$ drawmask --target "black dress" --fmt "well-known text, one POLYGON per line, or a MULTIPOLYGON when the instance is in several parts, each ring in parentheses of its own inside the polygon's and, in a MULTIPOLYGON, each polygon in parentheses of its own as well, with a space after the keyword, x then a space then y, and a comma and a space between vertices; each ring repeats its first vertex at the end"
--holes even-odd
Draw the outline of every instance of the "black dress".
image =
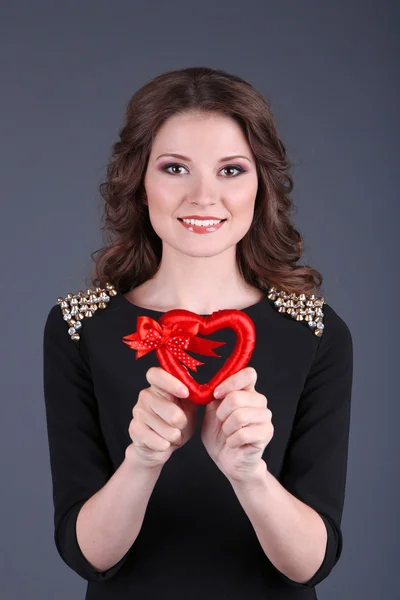
MULTIPOLYGON (((58 552, 67 565, 88 582, 86 600, 178 600, 232 600, 317 599, 315 585, 326 578, 340 557, 343 543, 341 521, 345 493, 353 368, 352 336, 344 320, 327 303, 323 305, 323 334, 319 337, 308 324, 279 311, 273 299, 266 296, 259 302, 242 310, 255 322, 257 341, 249 365, 257 370, 256 390, 267 397, 275 432, 263 455, 269 470, 289 492, 317 511, 326 525, 328 537, 326 554, 319 571, 306 583, 300 585, 276 569, 264 553, 253 528, 230 483, 208 455, 200 439, 200 429, 205 406, 198 406, 198 428, 193 438, 174 452, 162 469, 149 501, 140 533, 129 550, 118 563, 105 572, 96 572, 81 551, 76 536, 76 519, 81 506, 104 485, 124 460, 126 447, 131 443, 128 428, 140 390, 149 386, 144 374, 152 366, 160 366, 154 350, 136 360, 136 353, 121 341, 123 337, 136 331, 136 317, 147 315, 158 321, 163 312, 137 307, 119 292, 90 317, 81 320, 80 339, 75 341, 58 303, 49 310, 44 330, 44 391, 54 503, 54 538, 58 552)), ((232 351, 236 340, 233 330, 226 328, 211 334, 208 339, 227 342, 215 350, 221 359, 194 355, 204 363, 193 376, 200 384, 209 381, 232 351)))

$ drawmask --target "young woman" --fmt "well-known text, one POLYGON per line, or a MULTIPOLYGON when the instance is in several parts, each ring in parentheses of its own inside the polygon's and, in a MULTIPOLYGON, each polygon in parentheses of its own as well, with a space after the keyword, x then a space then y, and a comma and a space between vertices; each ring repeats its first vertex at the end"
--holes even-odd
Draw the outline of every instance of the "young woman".
MULTIPOLYGON (((86 600, 165 599, 215 600, 316 599, 315 586, 329 575, 342 553, 341 521, 345 491, 353 366, 352 338, 348 326, 321 294, 322 275, 312 267, 296 265, 302 254, 302 238, 290 220, 292 179, 288 172, 290 165, 267 102, 250 84, 235 75, 207 68, 189 68, 162 74, 145 85, 132 98, 101 189, 105 202, 104 220, 109 239, 94 259, 95 269, 86 283, 90 289, 60 297, 48 314, 44 332, 44 387, 54 500, 55 543, 63 561, 88 582, 86 600), (179 379, 160 367, 154 347, 168 339, 157 323, 164 313, 180 308, 205 317, 224 309, 235 309, 249 316, 256 329, 256 345, 247 366, 226 378, 219 387, 222 394, 203 406, 192 400, 179 379), (123 339, 136 331, 141 318, 151 326, 150 344, 139 356, 123 339)), ((235 333, 227 326, 207 338, 224 343, 213 358, 197 357, 202 363, 194 377, 199 384, 210 381, 235 348, 235 333)))

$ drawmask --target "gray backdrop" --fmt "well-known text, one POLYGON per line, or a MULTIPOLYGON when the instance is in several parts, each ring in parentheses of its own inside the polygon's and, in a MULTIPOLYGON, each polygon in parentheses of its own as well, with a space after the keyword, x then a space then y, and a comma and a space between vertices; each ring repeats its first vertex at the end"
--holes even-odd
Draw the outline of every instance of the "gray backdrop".
POLYGON ((26 2, 0 5, 1 83, 1 273, 2 277, 1 410, 1 518, 0 595, 4 600, 84 598, 85 582, 61 561, 54 546, 51 484, 42 389, 42 337, 45 317, 58 296, 79 290, 91 263, 89 253, 100 247, 98 187, 128 99, 141 85, 160 72, 188 66, 207 66, 224 69, 248 79, 271 103, 281 136, 294 163, 296 225, 306 238, 305 260, 323 273, 327 300, 349 325, 353 336, 355 355, 351 434, 347 489, 343 521, 344 547, 342 557, 330 576, 316 588, 321 600, 398 599, 396 567, 399 495, 397 481, 399 395, 393 372, 398 364, 398 254, 397 250, 399 214, 397 184, 399 155, 395 137, 398 121, 399 4, 393 1, 291 1, 145 2, 132 1, 26 2))

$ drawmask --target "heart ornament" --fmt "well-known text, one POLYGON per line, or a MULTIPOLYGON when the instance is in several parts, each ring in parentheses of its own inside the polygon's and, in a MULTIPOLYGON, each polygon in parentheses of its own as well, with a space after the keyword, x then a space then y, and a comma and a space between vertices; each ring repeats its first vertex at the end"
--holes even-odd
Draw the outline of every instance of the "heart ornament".
POLYGON ((204 316, 182 309, 176 309, 163 313, 158 321, 148 316, 138 316, 137 321, 137 331, 124 337, 122 341, 132 349, 137 351, 136 359, 155 349, 160 366, 184 383, 190 391, 188 399, 197 404, 207 404, 214 400, 213 393, 216 387, 228 377, 245 367, 248 363, 255 347, 256 335, 254 323, 248 315, 238 309, 226 309, 217 311, 209 315, 204 316), (197 366, 204 364, 187 354, 185 350, 190 350, 198 354, 202 354, 222 358, 212 350, 226 343, 197 337, 199 335, 209 335, 223 328, 229 328, 235 331, 236 341, 233 351, 221 368, 208 383, 198 384, 190 374, 188 369, 197 372, 197 366))

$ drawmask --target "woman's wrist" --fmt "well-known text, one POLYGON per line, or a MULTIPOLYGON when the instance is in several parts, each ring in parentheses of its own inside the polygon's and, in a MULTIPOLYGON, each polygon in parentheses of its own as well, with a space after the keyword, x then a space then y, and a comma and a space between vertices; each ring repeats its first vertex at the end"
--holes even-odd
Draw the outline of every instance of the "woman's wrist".
POLYGON ((138 455, 132 441, 132 443, 126 448, 124 462, 128 470, 130 469, 136 473, 141 471, 145 473, 147 472, 152 473, 159 475, 164 465, 162 464, 155 464, 142 458, 138 455))

